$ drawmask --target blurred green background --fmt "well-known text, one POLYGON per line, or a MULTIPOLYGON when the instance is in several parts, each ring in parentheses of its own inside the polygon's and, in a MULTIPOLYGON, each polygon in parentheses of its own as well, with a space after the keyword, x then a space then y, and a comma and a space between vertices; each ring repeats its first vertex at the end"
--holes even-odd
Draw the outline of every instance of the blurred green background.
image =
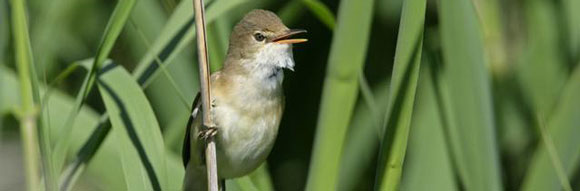
MULTIPOLYGON (((250 10, 260 8, 276 12, 289 28, 307 29, 308 43, 294 45, 295 72, 286 71, 284 83, 286 106, 277 140, 266 164, 248 176, 228 181, 228 190, 477 190, 580 190, 580 67, 580 1, 576 0, 283 0, 205 0, 209 50, 212 72, 219 69, 226 53, 230 29, 250 10)), ((5 0, 0 3, 0 190, 53 190, 59 188, 74 190, 177 190, 181 188, 184 170, 180 161, 182 140, 193 97, 198 90, 198 77, 191 1, 169 0, 5 0)))

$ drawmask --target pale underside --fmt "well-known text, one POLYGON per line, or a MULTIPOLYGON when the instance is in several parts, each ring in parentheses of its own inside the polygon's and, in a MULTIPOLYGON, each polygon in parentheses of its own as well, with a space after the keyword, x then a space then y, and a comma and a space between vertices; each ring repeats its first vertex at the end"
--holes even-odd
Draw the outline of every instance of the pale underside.
POLYGON ((261 59, 242 60, 240 65, 246 72, 236 72, 224 69, 212 75, 211 81, 212 111, 211 116, 218 129, 216 141, 217 146, 218 174, 220 178, 234 178, 248 174, 264 162, 273 147, 282 115, 284 104, 284 98, 282 88, 283 72, 282 68, 293 68, 294 64, 292 56, 291 45, 270 43, 264 46, 258 53, 256 57, 261 59))

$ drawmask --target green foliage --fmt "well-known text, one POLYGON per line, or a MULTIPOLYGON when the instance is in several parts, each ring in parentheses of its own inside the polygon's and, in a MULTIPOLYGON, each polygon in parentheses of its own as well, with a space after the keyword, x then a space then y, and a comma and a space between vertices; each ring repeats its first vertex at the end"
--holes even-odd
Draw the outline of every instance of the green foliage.
POLYGON ((416 101, 416 106, 413 112, 413 121, 411 124, 411 130, 409 135, 408 156, 411 156, 405 162, 405 167, 401 184, 401 190, 411 191, 416 190, 441 190, 452 191, 459 190, 456 186, 458 183, 455 178, 452 160, 447 147, 448 142, 446 140, 442 116, 439 112, 437 96, 433 81, 435 81, 432 74, 434 58, 425 52, 420 75, 422 77, 418 83, 416 101))
POLYGON ((551 113, 555 103, 556 102, 569 75, 565 70, 566 66, 564 63, 564 52, 560 50, 559 33, 556 29, 557 23, 555 23, 557 14, 553 4, 543 1, 530 0, 525 8, 529 35, 528 37, 528 49, 522 55, 526 58, 521 60, 524 62, 519 65, 518 76, 521 82, 522 90, 536 112, 548 114, 551 113))
MULTIPOLYGON (((365 170, 372 166, 381 137, 379 134, 380 130, 382 117, 386 112, 388 104, 388 99, 376 99, 379 98, 389 98, 389 89, 388 80, 377 86, 374 92, 368 92, 371 97, 367 100, 366 98, 358 104, 354 111, 354 115, 349 126, 357 128, 350 128, 348 134, 341 159, 341 164, 339 173, 338 190, 353 190, 358 187, 356 185, 364 179, 365 170)), ((361 90, 364 89, 365 85, 361 85, 361 90)))
POLYGON ((27 187, 29 191, 39 190, 41 188, 39 174, 40 167, 39 160, 39 150, 43 155, 43 166, 46 172, 44 176, 51 179, 46 185, 53 184, 51 163, 46 154, 51 153, 44 149, 50 148, 47 136, 47 132, 38 122, 37 107, 40 105, 39 100, 39 92, 37 79, 33 62, 29 36, 28 24, 28 20, 26 16, 26 4, 24 0, 11 0, 12 20, 12 29, 15 59, 18 71, 20 85, 19 89, 21 98, 21 104, 19 109, 20 131, 24 149, 25 162, 25 167, 27 187), (42 130, 41 136, 43 141, 42 144, 39 144, 39 129, 42 130), (42 151, 40 148, 42 145, 42 151))
POLYGON ((61 138, 57 140, 54 151, 52 154, 54 165, 53 165, 56 170, 57 174, 59 174, 60 170, 65 162, 65 158, 68 148, 70 139, 70 133, 77 114, 82 106, 84 101, 94 84, 98 69, 99 69, 108 57, 129 16, 136 0, 121 0, 117 5, 106 28, 94 62, 84 79, 80 90, 76 98, 74 109, 70 111, 69 116, 66 120, 64 127, 60 132, 61 138))
MULTIPOLYGON (((251 174, 226 181, 227 190, 446 190, 571 190, 579 187, 580 143, 576 135, 580 134, 580 85, 580 20, 577 0, 548 1, 544 0, 507 1, 493 0, 443 0, 436 2, 420 0, 285 0, 206 0, 206 18, 212 71, 220 70, 226 55, 230 32, 238 20, 251 9, 262 8, 277 12, 288 28, 306 28, 308 43, 294 45, 295 72, 285 72, 286 108, 276 143, 268 160, 251 174)), ((24 153, 22 170, 28 180, 2 187, 5 180, 0 178, 0 189, 31 190, 181 190, 184 171, 180 158, 185 128, 198 83, 192 1, 160 0, 119 0, 115 3, 92 0, 11 0, 0 4, 0 150, 6 147, 3 141, 19 141, 24 153)), ((17 163, 1 159, 0 168, 17 163)), ((0 177, 13 174, 2 170, 0 177)))
POLYGON ((580 79, 580 68, 576 68, 572 76, 567 83, 552 114, 547 116, 545 127, 539 127, 546 129, 546 136, 550 137, 556 150, 552 152, 562 161, 555 161, 548 150, 548 145, 541 143, 532 160, 531 164, 523 185, 523 190, 556 190, 567 187, 570 191, 569 185, 565 185, 568 180, 560 180, 563 178, 571 178, 577 167, 580 160, 580 142, 574 135, 580 133, 578 126, 580 120, 577 115, 580 111, 580 102, 577 98, 580 94, 580 87, 578 82, 580 79), (560 177, 557 173, 557 169, 556 165, 562 165, 566 177, 560 177))
POLYGON ((418 0, 412 1, 404 1, 400 27, 390 89, 391 87, 385 123, 386 125, 383 136, 378 164, 376 187, 382 190, 399 190, 403 168, 403 164, 406 152, 408 139, 413 111, 416 90, 421 60, 423 41, 423 29, 425 17, 426 1, 422 0, 418 0))
POLYGON ((333 30, 335 27, 335 22, 336 24, 335 18, 331 11, 324 4, 317 0, 304 0, 302 1, 311 12, 316 15, 317 18, 326 25, 329 29, 333 30))
POLYGON ((471 1, 461 0, 443 0, 439 8, 439 13, 441 20, 441 41, 443 58, 445 65, 441 74, 446 88, 442 88, 447 98, 443 106, 450 116, 448 120, 448 129, 454 148, 455 160, 457 162, 462 182, 467 190, 500 190, 502 186, 499 159, 495 139, 495 124, 493 116, 492 103, 488 71, 486 69, 486 62, 480 28, 477 24, 477 14, 472 11, 474 7, 471 1))
POLYGON ((349 124, 356 100, 357 94, 359 76, 364 65, 364 57, 368 40, 372 15, 371 9, 373 2, 372 0, 361 1, 347 0, 342 0, 339 11, 337 27, 334 35, 328 62, 327 75, 325 78, 315 140, 308 178, 306 190, 323 190, 326 188, 335 188, 337 185, 339 168, 341 153, 345 140, 348 124, 349 124), (350 35, 355 33, 359 34, 355 36, 350 35))
POLYGON ((165 157, 165 147, 163 143, 161 132, 152 109, 143 92, 137 83, 133 80, 128 72, 121 67, 112 63, 104 66, 98 78, 98 86, 109 115, 112 127, 111 136, 119 142, 119 151, 128 190, 172 190, 179 189, 179 181, 183 176, 180 170, 175 170, 169 175, 165 157), (170 180, 174 184, 168 184, 170 180), (134 161, 141 161, 139 164, 134 161))
MULTIPOLYGON (((115 190, 119 189, 115 181, 123 181, 122 173, 120 163, 116 162, 115 142, 101 147, 99 152, 93 161, 93 165, 97 171, 88 171, 97 179, 107 178, 112 181, 103 181, 107 184, 101 188, 114 189, 115 190), (100 173, 94 173, 100 171, 100 173)), ((44 103, 50 106, 47 114, 50 119, 50 128, 51 137, 58 137, 59 132, 62 128, 67 117, 67 111, 72 110, 74 103, 74 99, 67 95, 59 91, 52 91, 44 103)), ((73 125, 73 132, 71 132, 72 137, 69 146, 71 150, 79 150, 84 143, 97 126, 99 120, 97 112, 84 105, 79 111, 77 119, 73 125)), ((0 74, 3 78, 1 84, 3 88, 17 87, 18 81, 13 72, 1 66, 0 74)), ((0 91, 1 96, 3 99, 4 107, 9 108, 15 108, 19 99, 19 93, 14 91, 0 91)))

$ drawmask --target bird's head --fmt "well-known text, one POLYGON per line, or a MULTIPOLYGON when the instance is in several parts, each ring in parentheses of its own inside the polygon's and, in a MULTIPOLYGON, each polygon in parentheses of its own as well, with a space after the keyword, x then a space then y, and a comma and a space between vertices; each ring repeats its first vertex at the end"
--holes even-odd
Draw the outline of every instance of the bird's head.
POLYGON ((293 70, 294 64, 292 52, 292 44, 297 43, 306 42, 306 39, 291 39, 294 35, 307 32, 306 30, 296 29, 290 29, 284 25, 278 16, 272 12, 258 9, 252 11, 245 15, 243 19, 235 26, 230 38, 230 41, 227 58, 231 60, 225 62, 236 62, 248 68, 265 67, 270 67, 280 69, 285 68, 293 70))

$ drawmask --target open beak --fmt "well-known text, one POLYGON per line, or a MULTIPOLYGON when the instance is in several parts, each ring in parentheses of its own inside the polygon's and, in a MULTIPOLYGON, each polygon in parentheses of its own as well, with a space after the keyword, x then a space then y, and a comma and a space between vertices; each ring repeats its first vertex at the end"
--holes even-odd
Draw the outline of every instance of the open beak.
POLYGON ((308 40, 306 39, 290 39, 290 37, 294 36, 294 35, 302 33, 306 33, 308 31, 301 29, 291 29, 285 33, 278 36, 273 40, 272 41, 272 42, 280 44, 290 44, 306 42, 308 40))

